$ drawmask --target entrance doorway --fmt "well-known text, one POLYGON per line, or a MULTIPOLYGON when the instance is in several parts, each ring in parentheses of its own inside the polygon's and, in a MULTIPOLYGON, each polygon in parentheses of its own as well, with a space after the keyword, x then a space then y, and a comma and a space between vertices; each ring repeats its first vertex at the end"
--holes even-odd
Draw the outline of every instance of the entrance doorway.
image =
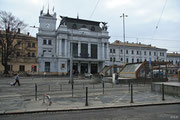
POLYGON ((81 63, 81 73, 83 74, 84 73, 88 73, 88 63, 81 63))
POLYGON ((78 63, 73 63, 73 74, 78 74, 79 73, 78 68, 78 63))
POLYGON ((96 74, 98 72, 97 68, 97 64, 91 64, 91 72, 92 74, 96 74))

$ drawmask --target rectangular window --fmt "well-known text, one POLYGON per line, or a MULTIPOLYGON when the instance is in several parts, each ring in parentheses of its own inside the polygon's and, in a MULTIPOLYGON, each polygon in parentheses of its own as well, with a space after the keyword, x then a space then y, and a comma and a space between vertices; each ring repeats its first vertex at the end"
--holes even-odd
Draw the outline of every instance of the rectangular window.
POLYGON ((32 53, 32 57, 35 57, 35 53, 32 53))
POLYGON ((48 45, 51 45, 52 44, 51 40, 48 40, 48 45))
POLYGON ((134 54, 134 51, 132 49, 132 54, 134 54))
POLYGON ((149 52, 149 56, 151 56, 151 52, 149 52))
POLYGON ((50 62, 45 62, 45 72, 50 72, 50 62))
POLYGON ((65 68, 65 64, 61 64, 61 68, 64 69, 65 68))
POLYGON ((8 71, 13 71, 13 65, 8 65, 8 71))
POLYGON ((47 44, 45 38, 43 41, 44 46, 45 45, 47 44))
POLYGON ((121 55, 123 52, 123 50, 120 50, 121 55))
POLYGON ((95 44, 91 44, 91 58, 97 59, 98 52, 97 45, 95 44))
POLYGON ((110 57, 110 61, 112 61, 112 57, 110 57))
POLYGON ((21 43, 21 41, 18 41, 17 43, 18 47, 21 43))
POLYGON ((89 57, 88 52, 88 44, 83 43, 82 45, 81 43, 81 57, 84 58, 88 58, 89 57))
POLYGON ((32 47, 35 48, 35 43, 32 43, 32 47))
POLYGON ((25 71, 25 66, 24 65, 20 65, 19 67, 19 71, 25 71))
POLYGON ((27 55, 28 55, 29 58, 30 56, 30 52, 29 51, 27 55))
POLYGON ((113 49, 113 53, 115 53, 115 49, 113 49))
POLYGON ((110 53, 112 53, 112 49, 110 49, 110 53))
POLYGON ((144 55, 146 55, 146 51, 144 51, 144 55))
POLYGON ((116 58, 114 58, 114 63, 116 60, 116 58))
POLYGON ((137 55, 139 55, 139 51, 137 51, 137 55))
POLYGON ((126 50, 126 54, 128 54, 128 50, 126 50))
POLYGON ((156 56, 156 52, 154 52, 154 56, 156 56))
POLYGON ((73 57, 77 58, 78 56, 78 43, 72 43, 73 47, 73 52, 72 50, 73 54, 73 57))
POLYGON ((28 43, 28 47, 31 47, 31 43, 29 41, 28 43))

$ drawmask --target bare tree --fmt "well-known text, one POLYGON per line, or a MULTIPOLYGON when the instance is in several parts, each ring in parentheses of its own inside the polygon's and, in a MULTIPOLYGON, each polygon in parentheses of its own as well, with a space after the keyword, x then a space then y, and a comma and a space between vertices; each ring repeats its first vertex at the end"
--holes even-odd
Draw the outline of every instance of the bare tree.
POLYGON ((19 29, 23 30, 24 29, 28 26, 24 23, 24 22, 20 20, 11 13, 9 13, 5 11, 0 11, 0 48, 1 58, 1 62, 4 67, 4 74, 8 74, 8 62, 9 64, 11 53, 12 55, 15 50, 17 43, 15 43, 15 39, 17 38, 19 33, 18 30, 19 29))

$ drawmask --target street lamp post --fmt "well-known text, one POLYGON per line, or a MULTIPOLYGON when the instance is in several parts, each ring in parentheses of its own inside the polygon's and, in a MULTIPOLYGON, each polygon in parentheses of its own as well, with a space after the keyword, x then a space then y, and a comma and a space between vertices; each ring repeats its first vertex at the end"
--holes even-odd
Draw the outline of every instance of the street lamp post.
POLYGON ((121 17, 120 15, 120 19, 122 16, 123 20, 123 34, 124 46, 124 59, 123 57, 124 61, 125 64, 125 17, 128 17, 128 15, 126 15, 123 13, 121 17))

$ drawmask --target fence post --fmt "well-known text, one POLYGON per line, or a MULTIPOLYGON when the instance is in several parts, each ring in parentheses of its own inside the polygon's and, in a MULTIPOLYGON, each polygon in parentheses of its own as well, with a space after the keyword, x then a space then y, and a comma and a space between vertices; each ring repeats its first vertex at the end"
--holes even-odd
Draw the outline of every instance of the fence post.
POLYGON ((88 106, 88 87, 86 87, 86 101, 85 106, 88 106))
POLYGON ((130 92, 131 86, 130 82, 128 81, 129 92, 130 92))
POLYGON ((74 89, 74 84, 72 82, 72 98, 74 93, 73 91, 74 89))
POLYGON ((35 99, 37 102, 37 84, 35 82, 35 99))
POLYGON ((131 84, 131 102, 129 103, 133 103, 133 84, 131 84))
POLYGON ((103 90, 103 95, 104 93, 104 80, 102 84, 103 90))
POLYGON ((162 100, 164 101, 165 100, 164 95, 164 84, 162 84, 162 100))

